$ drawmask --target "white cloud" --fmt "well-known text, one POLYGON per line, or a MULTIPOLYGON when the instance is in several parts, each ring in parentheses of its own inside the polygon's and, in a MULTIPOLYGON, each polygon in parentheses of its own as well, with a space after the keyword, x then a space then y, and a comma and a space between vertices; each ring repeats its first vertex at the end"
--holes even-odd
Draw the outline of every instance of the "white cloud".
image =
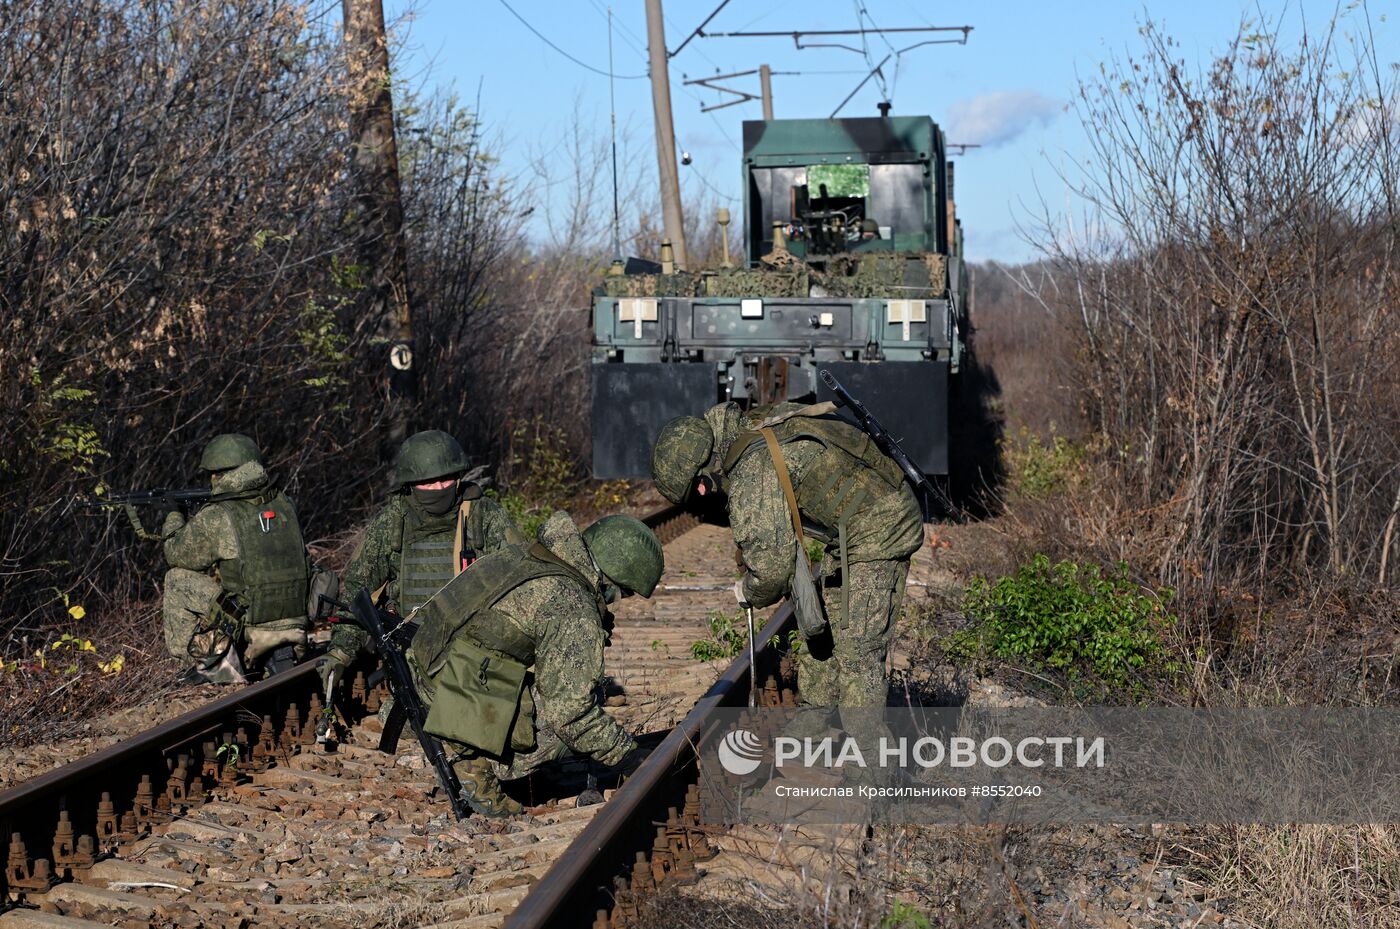
POLYGON ((989 148, 1009 143, 1032 126, 1049 124, 1060 112, 1064 104, 1032 90, 996 91, 953 103, 949 108, 944 126, 949 141, 955 143, 979 144, 989 148))

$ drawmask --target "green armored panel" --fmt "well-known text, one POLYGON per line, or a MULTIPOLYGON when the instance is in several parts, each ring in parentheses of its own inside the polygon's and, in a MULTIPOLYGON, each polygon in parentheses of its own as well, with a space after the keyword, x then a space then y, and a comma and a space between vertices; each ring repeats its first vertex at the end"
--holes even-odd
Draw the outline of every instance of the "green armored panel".
POLYGON ((790 164, 843 163, 848 159, 874 164, 892 160, 928 160, 935 150, 936 126, 928 116, 898 116, 886 118, 806 119, 761 121, 745 121, 743 125, 744 158, 759 165, 790 164))
POLYGON ((945 148, 941 132, 928 116, 818 120, 746 121, 744 127, 745 242, 750 264, 773 251, 773 223, 783 224, 793 253, 808 258, 836 251, 948 252, 945 148), (881 235, 874 242, 860 239, 855 228, 861 220, 873 220, 881 235), (847 234, 833 238, 830 223, 837 223, 847 234))

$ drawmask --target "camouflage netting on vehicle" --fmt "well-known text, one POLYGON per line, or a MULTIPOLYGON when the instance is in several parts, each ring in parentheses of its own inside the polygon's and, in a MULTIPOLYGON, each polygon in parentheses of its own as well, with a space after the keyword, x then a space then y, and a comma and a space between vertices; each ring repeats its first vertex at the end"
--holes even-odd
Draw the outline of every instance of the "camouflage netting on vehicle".
POLYGON ((805 297, 809 295, 812 273, 803 267, 770 271, 755 269, 740 269, 720 272, 705 279, 706 296, 739 298, 756 296, 773 297, 805 297))
POLYGON ((914 256, 875 254, 837 256, 828 263, 827 271, 818 281, 831 296, 858 298, 901 297, 913 298, 939 296, 946 291, 946 259, 942 254, 931 253, 914 256))
POLYGON ((831 298, 915 298, 940 296, 946 292, 946 257, 940 254, 931 253, 915 256, 883 254, 833 256, 824 272, 800 264, 776 269, 755 268, 734 269, 700 273, 681 272, 673 275, 632 275, 605 277, 601 290, 604 295, 615 298, 636 297, 714 297, 728 298, 761 297, 809 297, 812 286, 821 286, 831 298))
POLYGON ((653 275, 649 274, 617 276, 609 276, 603 279, 602 291, 607 296, 617 298, 658 297, 694 297, 699 295, 700 276, 687 272, 680 272, 670 275, 653 275))

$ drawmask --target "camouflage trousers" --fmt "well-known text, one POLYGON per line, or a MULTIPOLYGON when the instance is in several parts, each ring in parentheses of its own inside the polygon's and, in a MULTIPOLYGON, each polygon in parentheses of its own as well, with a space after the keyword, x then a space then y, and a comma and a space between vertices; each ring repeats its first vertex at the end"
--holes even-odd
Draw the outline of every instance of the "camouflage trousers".
POLYGON ((171 568, 165 573, 162 611, 164 639, 168 652, 186 667, 201 664, 197 656, 211 656, 222 653, 227 645, 236 646, 245 663, 252 664, 265 654, 283 645, 306 645, 306 624, 305 617, 291 618, 250 627, 245 625, 237 634, 237 640, 231 643, 218 631, 199 633, 206 626, 221 588, 217 580, 204 573, 181 568, 171 568))
MULTIPOLYGON (((499 781, 512 781, 527 777, 552 762, 575 756, 573 751, 556 732, 548 728, 534 728, 535 748, 527 753, 508 750, 504 758, 498 758, 481 751, 472 746, 449 739, 442 740, 451 757, 460 762, 469 762, 474 759, 483 758, 490 760, 492 771, 499 781)), ((605 765, 616 764, 625 754, 625 750, 598 760, 605 765)), ((526 701, 532 701, 528 688, 523 695, 526 701)), ((622 748, 630 750, 633 742, 622 743, 622 748)), ((528 712, 533 718, 533 705, 528 712)), ((424 702, 430 702, 431 698, 426 698, 424 702)))
POLYGON ((856 562, 849 565, 849 577, 837 577, 839 562, 823 564, 823 599, 832 635, 831 655, 819 661, 805 648, 796 658, 801 703, 808 706, 885 707, 888 684, 886 658, 903 603, 909 560, 856 562), (844 615, 847 601, 850 615, 844 615))
MULTIPOLYGON (((508 749, 504 758, 497 758, 464 744, 444 739, 450 750, 462 759, 485 758, 490 759, 493 772, 500 781, 511 781, 527 777, 551 762, 571 757, 574 753, 558 734, 549 728, 534 728, 535 748, 527 752, 517 752, 508 749)), ((527 687, 522 698, 529 704, 529 717, 533 720, 533 700, 527 687)))

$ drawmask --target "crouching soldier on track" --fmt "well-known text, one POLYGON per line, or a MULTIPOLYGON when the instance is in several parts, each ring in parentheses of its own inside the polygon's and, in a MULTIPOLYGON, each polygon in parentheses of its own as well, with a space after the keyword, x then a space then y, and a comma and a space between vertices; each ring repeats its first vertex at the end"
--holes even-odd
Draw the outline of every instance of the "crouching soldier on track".
POLYGON ((885 707, 888 683, 886 657, 901 608, 910 560, 923 541, 922 512, 899 467, 860 429, 832 415, 830 403, 808 408, 790 403, 746 414, 733 402, 713 406, 703 417, 680 417, 665 425, 653 450, 652 465, 656 488, 673 503, 683 503, 717 472, 728 497, 729 521, 747 571, 734 589, 740 605, 767 606, 792 591, 805 633, 813 618, 804 615, 797 571, 807 571, 798 524, 826 542, 820 573, 821 597, 812 596, 810 610, 829 627, 829 641, 818 635, 797 657, 801 704, 810 706, 885 707))
MULTIPOLYGON (((209 441, 198 465, 210 477, 211 500, 187 520, 178 510, 167 514, 160 536, 169 568, 164 579, 163 618, 165 644, 170 653, 187 666, 186 677, 218 683, 242 683, 246 672, 267 657, 263 669, 270 674, 293 666, 306 644, 308 590, 312 568, 292 502, 271 484, 256 444, 245 435, 223 434, 209 441)), ((125 509, 138 535, 150 538, 133 506, 125 509)))
POLYGON ((573 753, 612 767, 640 759, 634 738, 598 704, 595 691, 602 678, 608 603, 634 593, 650 598, 664 570, 662 547, 650 528, 630 516, 605 516, 580 533, 566 513, 556 511, 539 531, 540 543, 510 546, 484 557, 438 592, 419 612, 421 623, 408 656, 424 700, 430 707, 425 728, 454 752, 464 800, 476 813, 496 817, 521 813, 521 806, 503 792, 500 781, 523 778, 546 763, 573 753))
MULTIPOLYGON (((373 518, 345 573, 343 589, 352 594, 363 588, 375 593, 389 609, 407 617, 429 600, 439 589, 480 556, 527 540, 497 500, 483 496, 479 485, 463 479, 468 469, 468 458, 459 443, 446 432, 431 430, 410 435, 402 444, 395 463, 394 480, 397 487, 386 506, 373 518)), ((333 631, 330 648, 320 667, 323 685, 342 678, 347 664, 368 642, 368 634, 350 623, 337 623, 333 631)))

